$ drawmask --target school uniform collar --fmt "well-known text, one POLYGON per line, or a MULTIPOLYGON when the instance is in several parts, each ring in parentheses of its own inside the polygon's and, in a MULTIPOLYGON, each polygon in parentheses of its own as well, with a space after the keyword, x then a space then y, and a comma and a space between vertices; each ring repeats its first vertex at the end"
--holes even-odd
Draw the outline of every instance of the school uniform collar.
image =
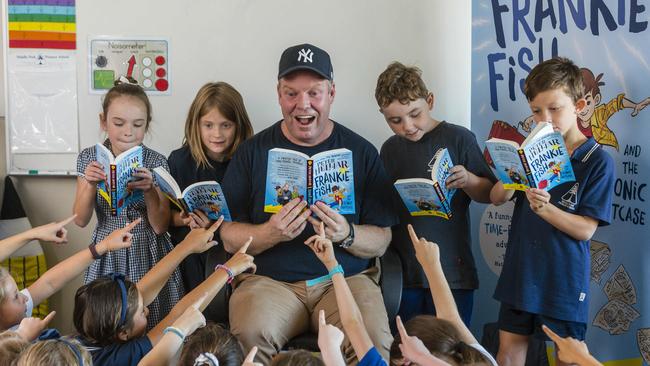
POLYGON ((577 160, 585 163, 594 152, 602 146, 596 142, 593 137, 589 137, 585 142, 575 149, 571 157, 571 160, 577 160))

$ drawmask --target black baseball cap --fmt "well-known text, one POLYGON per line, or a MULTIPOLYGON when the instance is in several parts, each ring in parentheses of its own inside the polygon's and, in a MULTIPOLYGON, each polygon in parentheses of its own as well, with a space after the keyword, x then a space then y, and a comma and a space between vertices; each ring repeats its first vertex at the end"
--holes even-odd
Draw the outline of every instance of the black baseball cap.
POLYGON ((316 73, 328 80, 333 80, 333 70, 329 54, 325 51, 311 44, 302 44, 287 48, 282 54, 279 64, 278 79, 282 78, 292 72, 299 70, 308 70, 316 73))

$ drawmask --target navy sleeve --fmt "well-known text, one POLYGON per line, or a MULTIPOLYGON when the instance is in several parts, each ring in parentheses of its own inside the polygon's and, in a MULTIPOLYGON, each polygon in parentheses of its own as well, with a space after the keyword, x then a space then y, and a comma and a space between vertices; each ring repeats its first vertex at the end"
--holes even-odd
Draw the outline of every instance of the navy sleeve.
POLYGON ((493 183, 497 183, 497 179, 494 175, 491 169, 487 163, 478 145, 475 135, 471 131, 467 131, 467 135, 463 138, 463 146, 465 166, 467 170, 480 177, 484 177, 488 179, 493 183))
POLYGON ((252 154, 253 146, 249 143, 244 143, 235 153, 227 169, 221 184, 230 210, 233 221, 246 222, 251 222, 250 214, 251 210, 250 205, 252 205, 252 181, 251 177, 252 163, 252 154))
POLYGON ((145 336, 126 342, 128 343, 113 344, 92 352, 93 364, 96 366, 137 366, 141 360, 153 347, 149 337, 145 336))
MULTIPOLYGON (((588 179, 584 190, 580 199, 580 204, 576 213, 580 215, 591 217, 599 221, 599 226, 605 226, 611 223, 612 195, 615 181, 614 164, 612 157, 607 152, 599 151, 601 159, 594 168, 588 179)), ((591 159, 596 157, 592 155, 591 159)))
POLYGON ((374 147, 367 152, 366 159, 366 165, 368 168, 366 173, 364 195, 361 201, 362 205, 360 212, 360 224, 366 224, 375 225, 381 227, 389 227, 397 224, 399 220, 395 212, 394 205, 394 198, 392 190, 392 184, 374 147))

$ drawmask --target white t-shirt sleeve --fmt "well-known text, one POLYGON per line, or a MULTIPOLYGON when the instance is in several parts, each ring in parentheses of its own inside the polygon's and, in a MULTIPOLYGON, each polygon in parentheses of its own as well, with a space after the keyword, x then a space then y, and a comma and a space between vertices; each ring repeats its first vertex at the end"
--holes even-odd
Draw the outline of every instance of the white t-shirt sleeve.
POLYGON ((477 350, 487 358, 493 366, 499 366, 494 358, 482 345, 478 343, 473 343, 475 344, 469 344, 469 346, 477 350))
POLYGON ((31 317, 32 315, 34 304, 33 305, 33 300, 30 293, 26 287, 25 289, 21 290, 21 293, 27 298, 25 314, 25 317, 31 317))

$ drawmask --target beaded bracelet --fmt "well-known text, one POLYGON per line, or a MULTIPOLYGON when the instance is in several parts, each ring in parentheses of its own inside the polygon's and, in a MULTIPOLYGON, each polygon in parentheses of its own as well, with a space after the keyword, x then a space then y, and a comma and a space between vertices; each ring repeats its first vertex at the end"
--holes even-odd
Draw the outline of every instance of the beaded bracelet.
POLYGON ((164 329, 163 334, 165 334, 169 332, 171 332, 175 334, 183 340, 184 340, 186 336, 185 335, 179 328, 172 326, 168 326, 168 327, 164 329))
POLYGON ((234 274, 230 268, 224 265, 220 264, 219 264, 215 266, 215 271, 219 269, 222 269, 226 271, 228 276, 228 278, 227 283, 229 284, 233 281, 234 277, 234 274))

